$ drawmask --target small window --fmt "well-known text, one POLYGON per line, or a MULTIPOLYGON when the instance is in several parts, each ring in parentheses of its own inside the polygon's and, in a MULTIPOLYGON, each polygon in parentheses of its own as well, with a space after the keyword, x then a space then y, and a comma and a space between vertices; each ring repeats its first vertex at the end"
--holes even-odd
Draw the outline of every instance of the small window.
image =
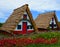
POLYGON ((54 28, 55 27, 58 25, 54 24, 54 28))
POLYGON ((34 27, 30 26, 31 29, 34 27))
POLYGON ((19 25, 18 24, 17 29, 21 29, 21 25, 19 25))
POLYGON ((27 29, 29 29, 29 26, 27 26, 27 29))
POLYGON ((23 17, 23 19, 27 19, 27 14, 24 14, 23 17))
POLYGON ((27 28, 28 29, 33 29, 32 25, 28 25, 27 28))

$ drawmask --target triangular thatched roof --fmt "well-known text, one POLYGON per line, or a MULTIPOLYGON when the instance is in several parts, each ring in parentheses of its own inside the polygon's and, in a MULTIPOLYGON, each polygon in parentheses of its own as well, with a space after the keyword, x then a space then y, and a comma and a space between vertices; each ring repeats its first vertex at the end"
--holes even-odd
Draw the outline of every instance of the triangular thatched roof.
MULTIPOLYGON (((56 14, 55 14, 55 11, 52 11, 52 12, 47 12, 47 13, 39 14, 39 16, 35 20, 36 25, 38 28, 44 28, 44 29, 47 29, 50 23, 50 21, 52 19, 53 16, 55 18, 55 21, 56 21, 57 25, 58 26, 58 20, 57 20, 56 14)), ((59 28, 59 27, 58 28, 59 28)))
POLYGON ((37 29, 33 20, 32 15, 28 7, 28 4, 26 4, 22 6, 14 10, 14 11, 11 15, 7 20, 5 24, 3 25, 1 29, 6 31, 10 31, 8 32, 13 31, 14 31, 17 25, 20 21, 22 16, 23 16, 24 12, 27 12, 28 15, 34 28, 36 32, 37 29))

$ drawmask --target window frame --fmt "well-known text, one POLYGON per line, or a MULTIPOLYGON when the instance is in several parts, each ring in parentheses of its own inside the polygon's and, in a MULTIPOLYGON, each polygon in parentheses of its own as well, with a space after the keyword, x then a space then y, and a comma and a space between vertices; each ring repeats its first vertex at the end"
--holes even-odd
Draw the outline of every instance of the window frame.
POLYGON ((31 25, 27 25, 27 29, 33 29, 33 26, 31 25))
POLYGON ((17 29, 20 30, 22 29, 21 25, 17 25, 17 29), (19 26, 19 27, 18 28, 18 26, 19 26))

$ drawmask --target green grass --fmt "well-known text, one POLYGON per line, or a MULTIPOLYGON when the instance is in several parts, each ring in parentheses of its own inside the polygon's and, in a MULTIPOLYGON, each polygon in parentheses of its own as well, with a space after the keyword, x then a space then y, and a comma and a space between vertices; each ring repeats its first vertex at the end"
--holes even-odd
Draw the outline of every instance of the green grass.
POLYGON ((60 38, 60 32, 43 32, 45 33, 33 34, 35 35, 30 35, 31 38, 34 39, 41 37, 42 38, 48 39, 56 37, 56 38, 60 38))
POLYGON ((31 44, 23 47, 60 47, 60 43, 56 43, 58 44, 49 44, 51 45, 47 44, 31 44))

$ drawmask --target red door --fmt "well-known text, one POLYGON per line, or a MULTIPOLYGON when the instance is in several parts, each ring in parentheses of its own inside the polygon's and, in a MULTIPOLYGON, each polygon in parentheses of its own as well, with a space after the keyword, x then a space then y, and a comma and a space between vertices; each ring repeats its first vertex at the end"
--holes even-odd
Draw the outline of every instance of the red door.
POLYGON ((26 34, 27 32, 27 22, 23 22, 22 29, 22 34, 26 34))

